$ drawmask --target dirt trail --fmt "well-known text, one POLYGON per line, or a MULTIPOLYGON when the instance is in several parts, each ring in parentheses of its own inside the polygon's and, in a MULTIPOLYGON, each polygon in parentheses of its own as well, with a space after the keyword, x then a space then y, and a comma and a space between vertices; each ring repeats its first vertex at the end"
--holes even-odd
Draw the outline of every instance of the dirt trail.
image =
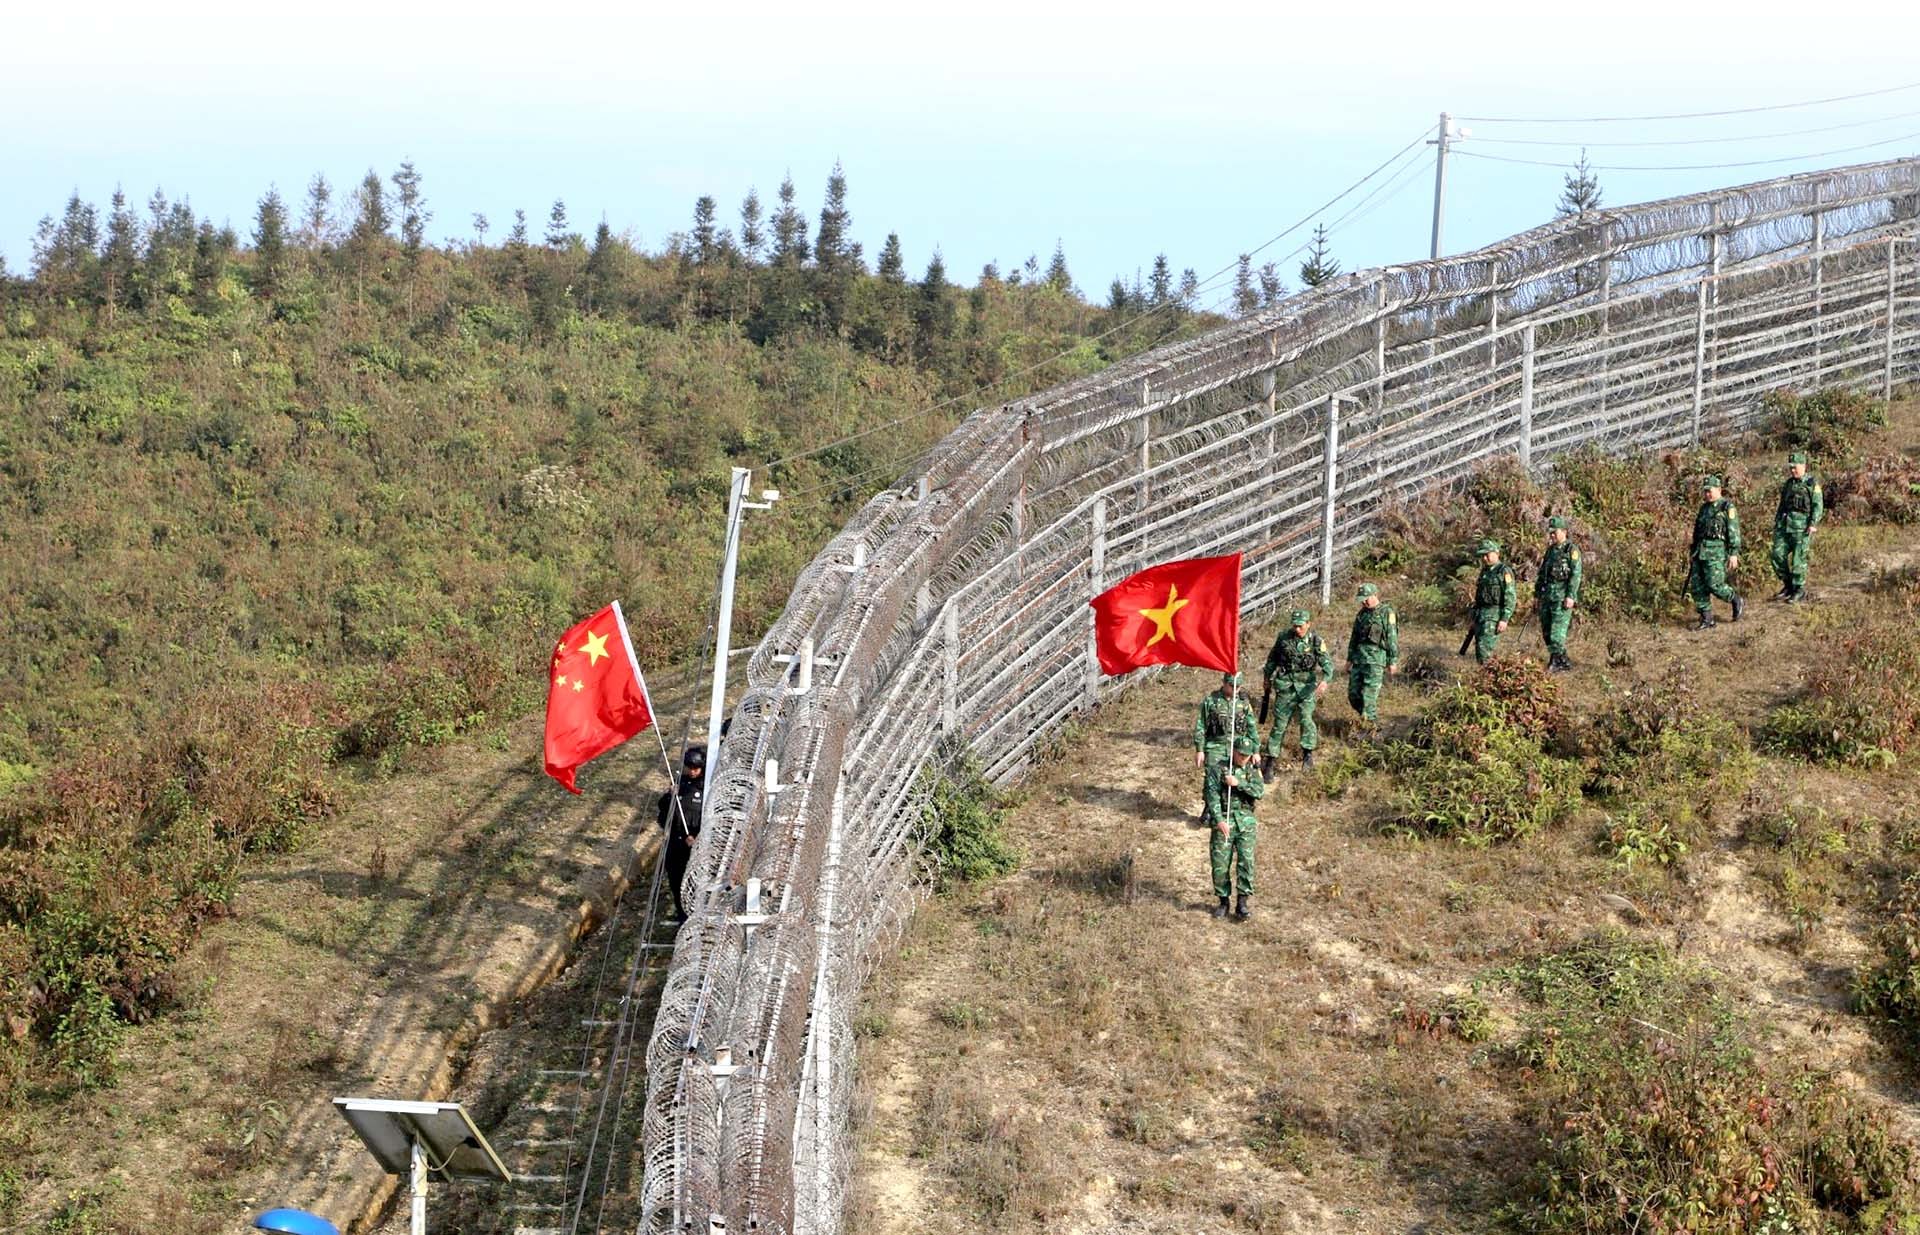
MULTIPOLYGON (((1212 675, 1178 670, 1108 706, 1091 734, 1032 780, 1010 820, 1026 865, 1007 881, 931 902, 867 1003, 850 1228, 860 1235, 978 1230, 1439 1232, 1490 1230, 1495 1166, 1517 1150, 1508 1100, 1479 1063, 1403 1030, 1397 1010, 1431 1007, 1500 960, 1612 924, 1650 931, 1716 971, 1769 1032, 1764 1045, 1892 1099, 1891 1117, 1916 1134, 1911 1081, 1845 1005, 1849 980, 1865 949, 1874 903, 1846 903, 1798 934, 1733 824, 1674 878, 1627 873, 1597 854, 1590 821, 1490 851, 1389 839, 1370 826, 1385 787, 1377 773, 1337 801, 1302 792, 1289 767, 1261 809, 1256 918, 1244 926, 1214 921, 1187 726, 1212 675)), ((1844 631, 1874 569, 1920 557, 1909 533, 1868 528, 1827 538, 1816 548, 1816 604, 1790 607, 1764 603, 1764 547, 1742 564, 1748 620, 1696 634, 1677 623, 1580 629, 1573 650, 1583 669, 1564 681, 1571 709, 1595 707, 1613 678, 1682 676, 1741 726, 1756 727, 1844 631), (1633 667, 1603 667, 1609 637, 1632 640, 1633 667)), ((1766 763, 1762 787, 1851 817, 1896 818, 1920 805, 1920 783, 1907 773, 1873 776, 1766 763)), ((1415 621, 1403 623, 1403 658, 1454 666, 1455 633, 1415 621)), ((1349 729, 1342 681, 1322 700, 1322 762, 1337 758, 1349 729)), ((1421 697, 1397 682, 1382 708, 1388 733, 1407 724, 1421 697)), ((1538 656, 1538 630, 1523 612, 1511 649, 1538 656)), ((1350 606, 1336 603, 1322 628, 1343 634, 1350 606)), ((1270 631, 1242 653, 1257 664, 1270 631)))

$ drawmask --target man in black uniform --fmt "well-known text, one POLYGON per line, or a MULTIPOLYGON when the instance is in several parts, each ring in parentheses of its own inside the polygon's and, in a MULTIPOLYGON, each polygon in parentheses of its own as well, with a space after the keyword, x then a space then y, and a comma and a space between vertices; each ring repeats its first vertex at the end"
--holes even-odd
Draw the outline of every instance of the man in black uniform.
POLYGON ((659 825, 666 830, 664 857, 667 877, 672 894, 676 919, 685 920, 681 886, 689 862, 692 840, 700 833, 704 798, 704 768, 706 760, 706 747, 699 745, 688 747, 683 756, 683 767, 675 789, 660 795, 657 812, 659 825))

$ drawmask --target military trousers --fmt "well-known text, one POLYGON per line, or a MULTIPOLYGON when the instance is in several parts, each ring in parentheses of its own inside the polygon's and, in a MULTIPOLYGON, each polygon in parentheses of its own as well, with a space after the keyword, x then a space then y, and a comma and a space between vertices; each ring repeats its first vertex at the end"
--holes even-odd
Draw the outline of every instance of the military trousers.
POLYGON ((1723 551, 1714 549, 1702 551, 1691 559, 1688 580, 1688 591, 1698 611, 1704 613, 1710 612, 1712 599, 1717 598, 1730 603, 1736 598, 1736 592, 1726 581, 1726 557, 1723 551))
MULTIPOLYGON (((1228 761, 1230 757, 1230 744, 1224 739, 1206 741, 1202 751, 1204 757, 1201 769, 1203 814, 1202 821, 1210 825, 1213 821, 1211 808, 1206 802, 1206 781, 1211 770, 1228 761)), ((1258 737, 1257 728, 1252 735, 1258 737)))
POLYGON ((1770 561, 1774 573, 1784 587, 1790 591, 1800 591, 1804 586, 1809 563, 1810 531, 1803 527, 1797 528, 1787 521, 1776 522, 1771 544, 1770 561))
POLYGON ((1243 897, 1250 897, 1254 891, 1254 873, 1257 824, 1251 813, 1236 811, 1234 819, 1225 833, 1217 826, 1209 827, 1209 851, 1214 895, 1223 899, 1235 893, 1243 897))
POLYGON ((1367 721, 1377 720, 1378 699, 1386 674, 1385 662, 1356 659, 1350 663, 1348 678, 1348 700, 1354 711, 1367 721))
POLYGON ((1491 609, 1483 610, 1476 609, 1473 614, 1475 637, 1474 646, 1477 663, 1484 664, 1493 657, 1500 637, 1498 626, 1501 620, 1498 610, 1491 609))
POLYGON ((1311 751, 1317 747, 1317 726, 1315 720, 1315 710, 1317 702, 1317 681, 1312 675, 1279 676, 1273 679, 1273 719, 1264 749, 1266 755, 1278 755, 1282 747, 1282 741, 1294 718, 1298 718, 1300 750, 1311 751))
POLYGON ((1565 596, 1549 591, 1537 600, 1539 621, 1543 640, 1549 653, 1553 655, 1565 655, 1573 612, 1564 607, 1565 596))

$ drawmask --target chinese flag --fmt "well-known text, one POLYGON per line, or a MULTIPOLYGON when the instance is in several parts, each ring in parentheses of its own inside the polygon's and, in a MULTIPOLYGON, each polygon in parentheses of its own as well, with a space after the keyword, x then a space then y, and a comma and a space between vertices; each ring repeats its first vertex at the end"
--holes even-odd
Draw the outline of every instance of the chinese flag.
POLYGON ((645 730, 653 722, 646 690, 617 601, 564 633, 551 655, 545 734, 545 769, 569 791, 579 793, 573 773, 581 765, 645 730))
POLYGON ((1241 572, 1241 554, 1173 561, 1140 571, 1091 600, 1098 656, 1103 673, 1113 675, 1152 665, 1181 664, 1230 672, 1237 671, 1241 572))

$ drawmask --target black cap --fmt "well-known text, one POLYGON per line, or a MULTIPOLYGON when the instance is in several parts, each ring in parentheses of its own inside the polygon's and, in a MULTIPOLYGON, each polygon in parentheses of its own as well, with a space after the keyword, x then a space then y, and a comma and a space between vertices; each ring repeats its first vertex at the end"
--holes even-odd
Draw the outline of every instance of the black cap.
POLYGON ((707 752, 705 745, 696 745, 687 748, 683 755, 683 768, 705 768, 707 752))

